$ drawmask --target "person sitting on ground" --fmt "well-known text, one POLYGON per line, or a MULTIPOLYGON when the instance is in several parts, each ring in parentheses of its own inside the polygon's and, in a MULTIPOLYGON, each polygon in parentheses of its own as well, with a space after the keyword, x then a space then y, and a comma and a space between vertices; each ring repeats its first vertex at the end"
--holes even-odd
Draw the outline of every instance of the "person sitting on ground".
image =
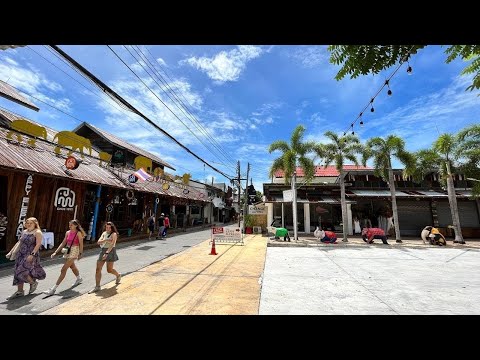
POLYGON ((335 233, 332 231, 320 230, 320 241, 324 243, 334 243, 337 241, 337 237, 335 233))
POLYGON ((370 228, 366 227, 362 229, 362 239, 369 244, 372 244, 374 239, 381 239, 383 243, 384 244, 388 244, 387 239, 387 238, 383 229, 377 228, 370 228))
POLYGON ((429 243, 432 245, 446 246, 446 240, 444 236, 442 235, 438 229, 432 226, 426 226, 422 231, 421 236, 424 243, 425 244, 428 238, 429 243))

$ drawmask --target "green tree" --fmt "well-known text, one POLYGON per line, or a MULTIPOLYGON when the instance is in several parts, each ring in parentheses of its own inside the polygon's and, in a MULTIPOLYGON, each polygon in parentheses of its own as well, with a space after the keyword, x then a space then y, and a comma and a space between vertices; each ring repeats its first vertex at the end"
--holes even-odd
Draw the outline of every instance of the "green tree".
POLYGON ((282 152, 282 155, 278 158, 274 160, 269 172, 269 176, 273 178, 278 170, 282 170, 284 174, 285 183, 289 183, 292 176, 297 167, 300 166, 304 172, 304 177, 307 182, 313 179, 314 171, 314 164, 313 160, 307 157, 308 153, 313 151, 315 144, 314 142, 301 142, 305 131, 304 125, 298 125, 294 130, 291 136, 290 145, 286 142, 282 140, 274 141, 269 147, 269 153, 278 150, 282 152))
POLYGON ((441 157, 440 161, 441 161, 440 173, 446 178, 448 198, 450 206, 453 225, 455 232, 455 238, 454 242, 465 244, 462 234, 455 191, 452 173, 452 166, 458 152, 456 148, 458 145, 458 138, 451 134, 443 134, 433 143, 433 150, 437 152, 441 157))
POLYGON ((393 157, 397 158, 407 169, 411 169, 414 165, 414 158, 412 154, 408 153, 405 149, 405 144, 404 140, 394 135, 390 135, 385 139, 379 137, 375 137, 368 140, 363 153, 363 164, 366 165, 367 160, 373 157, 374 172, 376 176, 381 177, 388 182, 391 194, 392 209, 394 221, 396 240, 397 244, 402 242, 401 238, 396 197, 394 176, 391 161, 393 157))
POLYGON ((255 199, 255 203, 257 203, 261 201, 262 201, 263 195, 263 193, 262 192, 257 190, 256 192, 255 199))
MULTIPOLYGON (((476 124, 468 127, 459 132, 457 136, 458 138, 459 144, 456 150, 456 157, 464 160, 460 166, 460 170, 468 177, 480 180, 480 125, 476 124)), ((473 181, 472 191, 474 196, 480 196, 480 181, 473 181)))
MULTIPOLYGON (((332 45, 328 47, 330 54, 330 62, 342 66, 334 79, 341 80, 348 74, 352 78, 371 73, 376 74, 407 58, 411 54, 416 54, 419 50, 423 49, 426 45, 332 45)), ((463 70, 461 74, 475 74, 472 84, 466 90, 480 89, 480 45, 450 45, 445 50, 447 64, 459 57, 463 60, 470 63, 463 70)))
POLYGON ((352 135, 348 135, 341 137, 331 131, 327 131, 324 135, 332 142, 325 144, 317 144, 315 151, 317 155, 325 161, 325 167, 329 166, 333 161, 339 174, 339 178, 341 190, 341 207, 342 211, 343 241, 348 243, 347 235, 349 227, 347 217, 347 210, 345 190, 345 173, 343 167, 346 159, 357 165, 359 164, 356 155, 363 152, 363 148, 357 136, 352 135))

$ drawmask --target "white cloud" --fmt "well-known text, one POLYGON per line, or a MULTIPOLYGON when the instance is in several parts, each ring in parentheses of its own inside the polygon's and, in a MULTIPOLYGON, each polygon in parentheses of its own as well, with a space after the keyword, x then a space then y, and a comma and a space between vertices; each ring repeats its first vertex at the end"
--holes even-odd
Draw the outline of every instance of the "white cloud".
POLYGON ((7 62, 12 65, 17 66, 19 65, 16 61, 8 57, 7 57, 5 58, 4 58, 6 62, 7 62))
POLYGON ((263 51, 261 47, 247 45, 243 45, 229 51, 222 51, 211 58, 207 57, 193 57, 180 61, 181 65, 186 64, 190 65, 204 72, 213 80, 221 84, 228 81, 238 81, 240 74, 245 70, 247 62, 260 56, 263 51))
POLYGON ((302 46, 293 52, 294 53, 290 52, 287 54, 298 62, 304 67, 311 68, 322 65, 327 65, 329 57, 326 47, 320 46, 302 46))
POLYGON ((159 63, 159 64, 163 66, 167 66, 166 62, 161 58, 160 57, 155 60, 159 63))
POLYGON ((254 124, 250 124, 249 128, 252 129, 257 129, 257 126, 254 124))
POLYGON ((4 63, 0 63, 0 79, 21 90, 23 90, 36 97, 41 94, 42 86, 53 91, 57 92, 62 90, 62 86, 54 81, 48 80, 42 72, 30 65, 27 67, 21 67, 17 62, 8 60, 4 63))

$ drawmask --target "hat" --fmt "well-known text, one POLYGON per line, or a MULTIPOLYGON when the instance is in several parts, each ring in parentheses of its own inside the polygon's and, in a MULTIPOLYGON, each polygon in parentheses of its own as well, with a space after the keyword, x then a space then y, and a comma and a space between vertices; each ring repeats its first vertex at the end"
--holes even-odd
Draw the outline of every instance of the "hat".
POLYGON ((164 216, 164 213, 161 213, 161 216, 164 216))

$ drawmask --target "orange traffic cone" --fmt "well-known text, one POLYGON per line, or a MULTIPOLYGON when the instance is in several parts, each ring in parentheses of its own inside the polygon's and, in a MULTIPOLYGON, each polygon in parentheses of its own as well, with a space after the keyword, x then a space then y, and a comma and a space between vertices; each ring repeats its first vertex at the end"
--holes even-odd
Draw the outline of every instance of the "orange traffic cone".
POLYGON ((212 243, 212 245, 210 255, 217 255, 215 247, 215 242, 213 238, 212 243))

